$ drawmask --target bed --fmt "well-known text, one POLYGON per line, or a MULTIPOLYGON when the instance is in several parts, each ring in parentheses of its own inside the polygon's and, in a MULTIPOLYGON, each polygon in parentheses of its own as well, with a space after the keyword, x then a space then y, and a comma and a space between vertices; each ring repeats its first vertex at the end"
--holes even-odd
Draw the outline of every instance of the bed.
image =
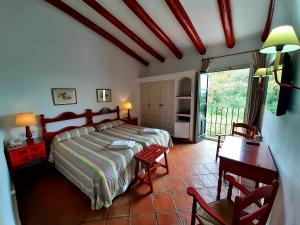
POLYGON ((172 147, 173 145, 172 140, 169 133, 165 130, 161 130, 156 134, 147 134, 142 132, 144 127, 126 124, 126 122, 120 120, 119 111, 118 107, 114 110, 110 110, 118 115, 115 119, 102 121, 99 123, 95 123, 93 118, 103 114, 103 110, 109 110, 105 108, 97 112, 91 112, 92 117, 91 121, 98 132, 115 137, 120 139, 133 140, 140 144, 144 147, 148 146, 152 144, 158 144, 165 147, 172 147))
POLYGON ((133 157, 135 153, 141 151, 144 147, 154 143, 160 144, 166 146, 171 144, 170 138, 168 132, 158 135, 143 135, 138 133, 139 127, 125 124, 119 117, 119 110, 117 106, 116 110, 103 109, 96 113, 93 113, 89 110, 82 114, 77 114, 69 112, 64 113, 55 118, 46 118, 41 114, 41 123, 44 138, 48 146, 49 152, 49 161, 53 163, 56 169, 61 173, 91 199, 91 209, 99 209, 103 207, 109 207, 116 196, 126 191, 127 188, 134 178, 135 161, 133 157), (47 124, 57 122, 61 122, 67 120, 77 119, 82 118, 86 120, 85 124, 81 126, 68 126, 54 132, 47 132, 47 124), (119 140, 122 139, 128 139, 136 141, 132 148, 113 150, 106 147, 114 140, 119 140), (113 119, 106 119, 94 124, 94 118, 100 115, 112 114, 110 113, 117 113, 117 117, 113 119))

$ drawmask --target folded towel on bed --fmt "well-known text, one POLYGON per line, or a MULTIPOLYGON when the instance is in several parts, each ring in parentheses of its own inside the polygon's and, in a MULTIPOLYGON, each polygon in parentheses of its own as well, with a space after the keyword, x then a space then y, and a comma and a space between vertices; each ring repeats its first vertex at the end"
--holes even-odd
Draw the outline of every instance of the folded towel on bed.
POLYGON ((155 128, 143 128, 140 132, 140 133, 145 134, 156 134, 160 132, 160 130, 155 128))
POLYGON ((112 142, 108 147, 108 148, 113 149, 125 149, 132 148, 135 143, 135 141, 131 140, 116 140, 112 142))

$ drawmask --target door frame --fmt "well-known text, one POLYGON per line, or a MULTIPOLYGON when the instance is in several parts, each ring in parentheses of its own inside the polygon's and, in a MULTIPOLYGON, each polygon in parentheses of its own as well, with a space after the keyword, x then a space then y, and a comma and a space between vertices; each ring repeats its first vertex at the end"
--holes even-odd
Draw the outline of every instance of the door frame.
POLYGON ((206 72, 200 73, 202 72, 198 72, 196 73, 195 84, 195 94, 196 98, 195 103, 195 115, 194 122, 195 120, 194 138, 194 142, 196 143, 201 141, 205 139, 206 123, 207 106, 208 94, 208 73, 206 72), (204 74, 206 75, 206 99, 205 103, 206 105, 205 116, 203 121, 205 121, 204 128, 201 129, 205 131, 200 136, 199 133, 200 127, 198 126, 204 126, 198 121, 201 121, 200 116, 200 110, 201 90, 205 90, 201 88, 201 75, 205 75, 204 74))

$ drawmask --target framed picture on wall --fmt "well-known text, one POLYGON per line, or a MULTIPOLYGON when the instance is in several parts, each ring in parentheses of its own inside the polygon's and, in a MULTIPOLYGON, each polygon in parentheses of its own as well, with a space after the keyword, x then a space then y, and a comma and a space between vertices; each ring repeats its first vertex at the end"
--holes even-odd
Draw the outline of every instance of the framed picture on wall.
POLYGON ((111 89, 96 89, 96 92, 97 102, 111 102, 112 100, 111 89))
POLYGON ((77 104, 76 88, 52 88, 52 93, 53 101, 54 105, 62 105, 77 104))

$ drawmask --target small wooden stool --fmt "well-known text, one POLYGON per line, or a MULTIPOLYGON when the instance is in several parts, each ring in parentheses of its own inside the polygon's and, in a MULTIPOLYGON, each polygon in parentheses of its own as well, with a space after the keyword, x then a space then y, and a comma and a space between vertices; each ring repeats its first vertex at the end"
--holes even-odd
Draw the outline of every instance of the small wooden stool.
POLYGON ((143 181, 141 182, 145 183, 150 186, 150 193, 153 193, 153 186, 151 176, 151 168, 152 168, 157 165, 166 168, 166 174, 170 173, 169 172, 167 157, 166 153, 168 149, 167 147, 164 147, 157 144, 153 144, 151 145, 146 147, 141 151, 135 154, 134 156, 136 160, 135 176, 135 180, 134 183, 138 180, 143 181), (143 176, 139 176, 139 162, 145 164, 147 170, 145 175, 143 176), (161 164, 161 163, 155 161, 160 155, 164 154, 165 164, 161 164))

